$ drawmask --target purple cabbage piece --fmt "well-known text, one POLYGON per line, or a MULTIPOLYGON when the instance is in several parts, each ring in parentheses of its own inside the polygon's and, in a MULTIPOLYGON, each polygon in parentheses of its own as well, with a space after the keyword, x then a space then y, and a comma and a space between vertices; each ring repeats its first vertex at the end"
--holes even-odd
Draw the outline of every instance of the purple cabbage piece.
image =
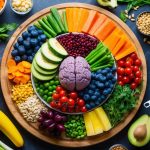
POLYGON ((59 78, 61 85, 65 88, 70 91, 77 90, 81 90, 85 88, 90 83, 91 77, 90 67, 86 60, 82 57, 78 56, 79 57, 75 58, 71 56, 70 56, 65 59, 64 60, 61 64, 59 70, 59 78))

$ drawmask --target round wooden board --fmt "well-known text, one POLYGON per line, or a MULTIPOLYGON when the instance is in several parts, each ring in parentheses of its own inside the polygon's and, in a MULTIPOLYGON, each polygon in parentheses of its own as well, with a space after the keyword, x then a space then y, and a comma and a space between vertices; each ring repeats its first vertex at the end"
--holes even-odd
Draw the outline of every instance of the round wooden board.
POLYGON ((79 7, 96 10, 97 11, 106 15, 116 22, 126 33, 135 45, 137 49, 137 52, 142 61, 143 67, 143 81, 141 94, 136 107, 132 112, 130 112, 123 122, 120 123, 114 128, 109 131, 102 134, 91 137, 89 137, 83 140, 72 140, 60 138, 49 137, 43 134, 38 130, 36 125, 34 124, 30 124, 24 120, 24 119, 20 113, 16 106, 11 99, 11 86, 12 86, 9 80, 8 81, 7 70, 7 62, 10 57, 10 53, 13 47, 14 42, 15 42, 20 34, 31 24, 41 17, 49 13, 50 7, 43 10, 37 13, 31 17, 21 25, 19 27, 15 32, 8 43, 4 52, 1 64, 1 83, 2 89, 6 103, 9 109, 12 114, 21 125, 29 132, 38 138, 42 140, 51 144, 53 144, 66 147, 81 147, 88 146, 102 142, 107 140, 112 137, 118 133, 129 124, 129 123, 133 118, 137 112, 142 102, 145 93, 147 81, 147 68, 144 54, 141 46, 136 37, 129 27, 124 23, 117 17, 115 15, 108 11, 99 7, 94 6, 92 5, 81 3, 63 3, 65 4, 61 4, 53 6, 51 7, 55 7, 61 10, 67 7, 79 7))

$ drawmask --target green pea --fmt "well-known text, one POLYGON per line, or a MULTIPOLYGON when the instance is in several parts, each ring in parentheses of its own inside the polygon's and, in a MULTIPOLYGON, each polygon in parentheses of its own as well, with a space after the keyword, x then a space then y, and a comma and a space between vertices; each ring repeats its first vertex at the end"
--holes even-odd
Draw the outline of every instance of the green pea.
POLYGON ((48 92, 50 91, 46 90, 45 89, 44 94, 48 94, 48 92))
POLYGON ((48 87, 49 86, 49 82, 47 82, 43 84, 45 85, 43 86, 48 87))
POLYGON ((49 86, 48 89, 49 91, 53 91, 53 87, 51 86, 49 86))
POLYGON ((42 93, 43 93, 43 89, 40 89, 39 92, 42 93))
POLYGON ((56 90, 53 90, 53 93, 56 93, 56 90))
POLYGON ((37 92, 41 91, 40 90, 39 86, 37 89, 36 87, 37 92))
POLYGON ((61 83, 58 81, 59 80, 55 81, 55 85, 59 85, 61 83))
POLYGON ((52 79, 50 82, 50 85, 54 85, 55 83, 54 79, 53 81, 52 79))
POLYGON ((42 89, 44 89, 44 85, 41 84, 39 87, 42 89))
POLYGON ((50 103, 48 102, 52 101, 52 97, 47 97, 47 102, 50 103))
POLYGON ((56 89, 56 85, 55 85, 52 86, 54 91, 56 89))
POLYGON ((52 96, 52 92, 48 92, 48 95, 51 96, 52 96))
POLYGON ((43 98, 45 100, 47 100, 47 95, 44 95, 43 98))

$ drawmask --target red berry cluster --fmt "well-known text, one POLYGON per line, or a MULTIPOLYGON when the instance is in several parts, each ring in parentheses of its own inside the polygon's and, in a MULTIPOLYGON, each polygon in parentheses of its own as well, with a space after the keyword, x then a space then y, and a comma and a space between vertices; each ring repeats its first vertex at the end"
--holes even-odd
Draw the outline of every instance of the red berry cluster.
POLYGON ((123 86, 125 84, 130 84, 130 88, 133 89, 134 89, 141 83, 142 79, 142 73, 140 69, 141 65, 142 65, 141 61, 138 57, 136 53, 133 53, 131 54, 127 57, 122 59, 117 62, 118 68, 117 67, 118 79, 118 84, 123 86))
POLYGON ((51 107, 59 110, 63 112, 70 112, 68 113, 75 112, 86 112, 87 110, 85 105, 85 101, 83 99, 79 98, 77 92, 69 92, 65 90, 60 86, 58 86, 56 87, 56 91, 57 92, 53 93, 52 98, 53 99, 50 103, 50 105, 51 107))

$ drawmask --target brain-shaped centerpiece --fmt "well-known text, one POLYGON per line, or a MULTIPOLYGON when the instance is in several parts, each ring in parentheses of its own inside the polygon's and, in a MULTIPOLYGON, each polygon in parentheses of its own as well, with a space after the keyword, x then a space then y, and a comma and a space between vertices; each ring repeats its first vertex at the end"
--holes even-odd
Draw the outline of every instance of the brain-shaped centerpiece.
POLYGON ((84 89, 86 87, 87 87, 91 80, 91 74, 90 67, 86 60, 82 57, 79 56, 75 58, 71 56, 70 56, 65 59, 64 60, 61 64, 59 70, 59 78, 61 85, 66 89, 70 91, 77 90, 79 90, 77 91, 84 89))

